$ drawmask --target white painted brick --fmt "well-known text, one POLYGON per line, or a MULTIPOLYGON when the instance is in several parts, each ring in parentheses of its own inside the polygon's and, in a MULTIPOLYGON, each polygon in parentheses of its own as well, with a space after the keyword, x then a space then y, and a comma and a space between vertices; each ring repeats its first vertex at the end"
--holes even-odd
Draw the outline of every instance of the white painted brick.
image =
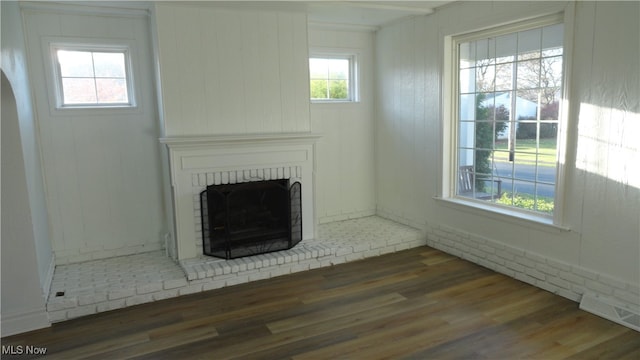
POLYGON ((175 297, 178 296, 178 289, 169 289, 171 290, 166 290, 158 292, 152 294, 154 301, 157 301, 175 297))
POLYGON ((232 278, 227 279, 226 282, 226 286, 232 286, 249 282, 249 275, 239 275, 232 278))
POLYGON ((259 280, 268 279, 270 275, 269 271, 262 271, 249 275, 249 281, 255 281, 259 280))
MULTIPOLYGON (((309 264, 307 263, 297 263, 299 264, 294 264, 290 269, 291 273, 305 271, 309 270, 309 264)), ((343 262, 347 262, 345 258, 342 259, 345 259, 343 262)), ((338 259, 339 258, 335 259, 338 260, 338 259)))
POLYGON ((524 272, 525 267, 515 262, 511 262, 506 264, 508 268, 516 272, 516 273, 520 273, 524 272))
POLYGON ((196 293, 202 291, 203 285, 201 284, 192 284, 185 287, 182 287, 178 289, 178 294, 180 295, 184 295, 196 293))
POLYGON ((479 244, 479 250, 480 250, 488 254, 494 254, 496 250, 492 247, 485 244, 481 244, 480 246, 479 244))
POLYGON ((336 256, 344 256, 353 253, 353 252, 352 248, 342 247, 343 248, 338 248, 336 252, 336 256))
POLYGON ((354 261, 358 260, 363 259, 364 256, 363 253, 354 253, 346 255, 346 260, 347 262, 354 261))
POLYGON ((544 281, 537 281, 535 285, 538 287, 555 294, 558 294, 559 290, 560 290, 559 287, 544 281))
POLYGON ((528 275, 521 273, 516 273, 515 278, 518 280, 534 285, 536 284, 536 279, 528 275))
POLYGON ((225 286, 226 284, 226 280, 216 280, 214 281, 213 281, 203 284, 203 291, 207 291, 221 288, 225 286))
POLYGON ((631 293, 627 291, 623 291, 618 289, 614 289, 614 296, 623 302, 632 304, 636 306, 640 306, 640 297, 636 294, 631 293))
POLYGON ((561 296, 571 300, 575 302, 579 302, 582 296, 582 295, 569 290, 561 289, 559 289, 557 294, 561 296))
POLYGON ((547 264, 555 268, 566 272, 570 272, 571 271, 571 267, 569 264, 551 259, 547 259, 547 264))
POLYGON ((535 268, 536 263, 532 260, 528 258, 519 256, 521 257, 516 257, 515 261, 520 264, 526 267, 527 268, 535 268))
POLYGON ((161 291, 163 288, 163 284, 160 282, 153 282, 151 283, 143 284, 137 286, 136 291, 137 294, 145 294, 153 292, 161 291))
POLYGON ((555 277, 548 277, 547 280, 550 283, 559 287, 567 290, 571 289, 571 283, 568 282, 568 281, 555 277))
POLYGON ((131 288, 123 288, 121 289, 116 289, 110 290, 107 296, 108 300, 114 300, 129 297, 134 295, 135 293, 135 289, 131 288))
POLYGON ((179 288, 179 287, 183 287, 187 285, 187 280, 183 278, 179 279, 173 279, 165 280, 163 283, 163 287, 165 290, 179 288))
POLYGON ((609 286, 597 281, 587 280, 585 283, 586 288, 587 288, 596 292, 602 294, 610 295, 613 294, 613 287, 609 286))
POLYGON ((97 309, 96 305, 85 305, 87 306, 82 306, 71 309, 67 311, 67 318, 70 319, 88 315, 95 314, 97 310, 97 309))
POLYGON ((558 270, 546 264, 545 264, 540 263, 536 265, 536 269, 546 274, 552 275, 556 275, 558 274, 558 270))
POLYGON ((48 311, 48 314, 49 320, 53 323, 67 320, 67 311, 65 310, 62 310, 58 311, 48 311))
POLYGON ((274 277, 290 274, 290 267, 288 266, 280 266, 282 267, 278 267, 270 271, 270 277, 274 277))
POLYGON ((152 302, 153 300, 153 295, 151 294, 145 294, 141 295, 136 295, 125 299, 125 302, 126 306, 131 306, 152 302))
POLYGON ((53 298, 55 299, 49 301, 47 305, 47 311, 57 311, 65 309, 75 308, 78 305, 77 298, 73 297, 74 298, 53 298))
POLYGON ((559 277, 568 281, 575 284, 582 285, 583 285, 585 280, 581 277, 575 274, 568 272, 560 271, 558 275, 559 275, 559 277))
POLYGON ((505 260, 493 254, 491 254, 487 256, 487 261, 488 261, 495 264, 503 265, 505 264, 505 260))
POLYGON ((209 264, 208 263, 205 267, 206 273, 206 277, 209 278, 215 276, 215 268, 213 267, 209 264))
POLYGON ((625 290, 627 287, 627 283, 622 281, 618 279, 615 279, 609 276, 601 274, 599 274, 599 278, 598 276, 599 281, 605 284, 613 287, 619 289, 625 290))
POLYGON ((99 294, 90 294, 80 295, 77 297, 78 301, 78 305, 82 306, 85 305, 94 304, 108 300, 106 294, 101 293, 99 294))
POLYGON ((577 275, 584 278, 593 280, 597 280, 597 274, 593 272, 580 267, 572 267, 572 272, 577 275))
POLYGON ((506 250, 511 253, 518 257, 522 257, 525 256, 525 251, 521 249, 512 247, 506 247, 506 250))
POLYGON ((529 252, 525 252, 525 257, 534 261, 538 263, 546 263, 546 258, 543 257, 537 254, 529 252))

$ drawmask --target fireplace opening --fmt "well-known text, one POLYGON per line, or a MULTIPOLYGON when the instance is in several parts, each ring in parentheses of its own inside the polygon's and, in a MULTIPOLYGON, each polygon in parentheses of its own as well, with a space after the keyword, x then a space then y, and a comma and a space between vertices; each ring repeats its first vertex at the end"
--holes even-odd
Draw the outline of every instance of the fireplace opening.
POLYGON ((290 185, 290 180, 283 179, 251 182, 236 184, 210 185, 200 194, 203 241, 203 251, 205 255, 229 259, 289 249, 302 240, 302 216, 301 185, 298 181, 290 185))

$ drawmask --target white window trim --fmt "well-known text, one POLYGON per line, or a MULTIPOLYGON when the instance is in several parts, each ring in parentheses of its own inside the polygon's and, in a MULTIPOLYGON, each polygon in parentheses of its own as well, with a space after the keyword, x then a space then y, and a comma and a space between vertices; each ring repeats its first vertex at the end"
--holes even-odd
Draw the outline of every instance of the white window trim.
POLYGON ((359 79, 359 66, 358 62, 360 51, 355 49, 329 48, 323 48, 313 47, 309 53, 309 59, 314 58, 337 59, 348 59, 350 63, 349 91, 349 95, 348 99, 313 99, 309 96, 311 103, 318 104, 354 103, 360 102, 359 79))
POLYGON ((137 60, 134 41, 129 39, 81 38, 59 37, 45 37, 42 41, 43 56, 48 57, 45 71, 47 78, 47 85, 49 96, 50 111, 52 116, 86 115, 100 113, 114 113, 123 114, 140 112, 139 103, 140 95, 136 81, 137 60), (110 104, 73 104, 65 105, 63 102, 62 85, 59 66, 56 53, 58 49, 103 52, 115 51, 125 53, 125 68, 127 80, 128 103, 110 104))
POLYGON ((567 7, 564 13, 549 15, 515 22, 496 27, 458 34, 444 35, 444 53, 442 89, 443 97, 442 146, 442 179, 438 199, 456 206, 466 207, 476 213, 492 217, 499 216, 505 216, 531 223, 549 226, 557 229, 570 230, 565 224, 566 220, 564 198, 565 200, 566 169, 567 159, 576 154, 567 148, 568 140, 569 99, 570 79, 570 66, 572 62, 573 12, 571 7, 567 7), (559 23, 564 23, 563 56, 563 84, 562 103, 559 116, 556 170, 557 168, 553 217, 544 214, 469 198, 457 196, 456 191, 458 157, 457 153, 458 137, 457 130, 458 82, 457 66, 454 65, 457 54, 455 45, 459 42, 475 40, 506 32, 515 32, 538 26, 544 26, 559 23))

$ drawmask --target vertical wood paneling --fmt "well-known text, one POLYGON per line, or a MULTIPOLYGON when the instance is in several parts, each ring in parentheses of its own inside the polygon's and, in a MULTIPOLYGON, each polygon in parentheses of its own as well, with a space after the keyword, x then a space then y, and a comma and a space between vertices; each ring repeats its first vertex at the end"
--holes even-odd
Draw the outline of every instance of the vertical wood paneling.
POLYGON ((497 222, 487 217, 446 207, 430 198, 437 188, 441 170, 438 165, 441 149, 437 144, 440 139, 441 122, 449 120, 441 118, 442 44, 444 35, 461 33, 497 23, 518 20, 524 12, 530 15, 572 10, 572 4, 526 2, 515 4, 500 3, 494 6, 483 3, 455 4, 427 17, 411 19, 385 27, 376 34, 377 124, 377 189, 378 209, 406 221, 442 223, 544 255, 634 283, 639 281, 640 230, 637 225, 640 218, 640 187, 631 179, 637 179, 634 162, 638 155, 636 136, 639 113, 638 54, 638 3, 591 2, 576 4, 574 36, 570 45, 574 51, 571 65, 570 131, 575 140, 570 142, 576 155, 576 162, 568 164, 565 198, 568 223, 572 232, 551 233, 543 227, 518 225, 507 221, 497 222))
MULTIPOLYGON (((261 45, 260 38, 259 22, 260 16, 258 12, 250 12, 241 18, 242 24, 242 45, 243 51, 242 66, 244 73, 243 79, 244 83, 244 93, 245 103, 251 99, 260 99, 262 94, 261 81, 263 75, 261 69, 252 64, 253 59, 257 59, 263 57, 259 50, 261 45)), ((245 113, 246 129, 251 129, 256 132, 263 132, 264 127, 262 121, 263 108, 256 102, 253 106, 249 105, 245 106, 245 113)))
POLYGON ((58 262, 79 261, 133 253, 146 249, 155 250, 161 247, 161 235, 164 231, 162 192, 160 182, 160 164, 153 83, 147 18, 141 17, 117 17, 103 14, 51 13, 44 10, 30 9, 25 11, 28 47, 35 102, 38 112, 46 190, 51 227, 52 246, 58 262), (138 108, 136 112, 114 110, 78 113, 72 110, 51 113, 47 89, 51 89, 51 81, 44 69, 49 66, 49 55, 42 41, 50 36, 91 39, 128 39, 135 44, 132 50, 134 83, 139 89, 138 108))
POLYGON ((165 110, 166 136, 288 132, 308 131, 310 127, 308 98, 303 94, 308 93, 307 62, 306 16, 301 13, 240 10, 217 8, 211 4, 186 6, 160 3, 157 7, 157 24, 160 47, 159 56, 165 110), (170 44, 175 40, 175 48, 170 44))
POLYGON ((261 13, 259 19, 259 29, 261 36, 261 42, 260 50, 262 66, 259 66, 263 75, 261 83, 261 97, 254 106, 262 106, 263 110, 263 115, 261 132, 277 132, 281 130, 281 111, 282 101, 279 84, 280 75, 279 55, 274 49, 279 49, 277 13, 261 13))
POLYGON ((293 24, 293 31, 291 35, 293 36, 293 52, 292 77, 297 81, 293 91, 292 104, 294 107, 294 120, 291 128, 287 131, 300 132, 306 132, 311 131, 310 107, 309 104, 310 92, 309 88, 308 45, 307 16, 295 16, 292 18, 293 24))
POLYGON ((373 83, 373 68, 374 54, 372 33, 311 29, 309 32, 310 46, 316 48, 343 48, 347 51, 357 51, 361 79, 360 102, 332 104, 311 103, 311 115, 313 130, 323 134, 317 145, 317 205, 319 221, 324 222, 375 214, 375 183, 374 148, 373 83))

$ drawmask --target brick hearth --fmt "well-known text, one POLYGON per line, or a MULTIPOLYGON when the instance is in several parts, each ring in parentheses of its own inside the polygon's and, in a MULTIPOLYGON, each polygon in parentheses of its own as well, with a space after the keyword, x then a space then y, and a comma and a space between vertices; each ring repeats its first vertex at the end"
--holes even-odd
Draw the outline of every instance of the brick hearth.
POLYGON ((319 225, 317 239, 304 240, 293 249, 231 260, 201 256, 176 263, 159 251, 74 264, 57 266, 55 272, 47 304, 47 310, 53 323, 92 314, 164 299, 273 277, 343 263, 394 252, 427 244, 425 235, 419 230, 378 217, 373 216, 319 225))

